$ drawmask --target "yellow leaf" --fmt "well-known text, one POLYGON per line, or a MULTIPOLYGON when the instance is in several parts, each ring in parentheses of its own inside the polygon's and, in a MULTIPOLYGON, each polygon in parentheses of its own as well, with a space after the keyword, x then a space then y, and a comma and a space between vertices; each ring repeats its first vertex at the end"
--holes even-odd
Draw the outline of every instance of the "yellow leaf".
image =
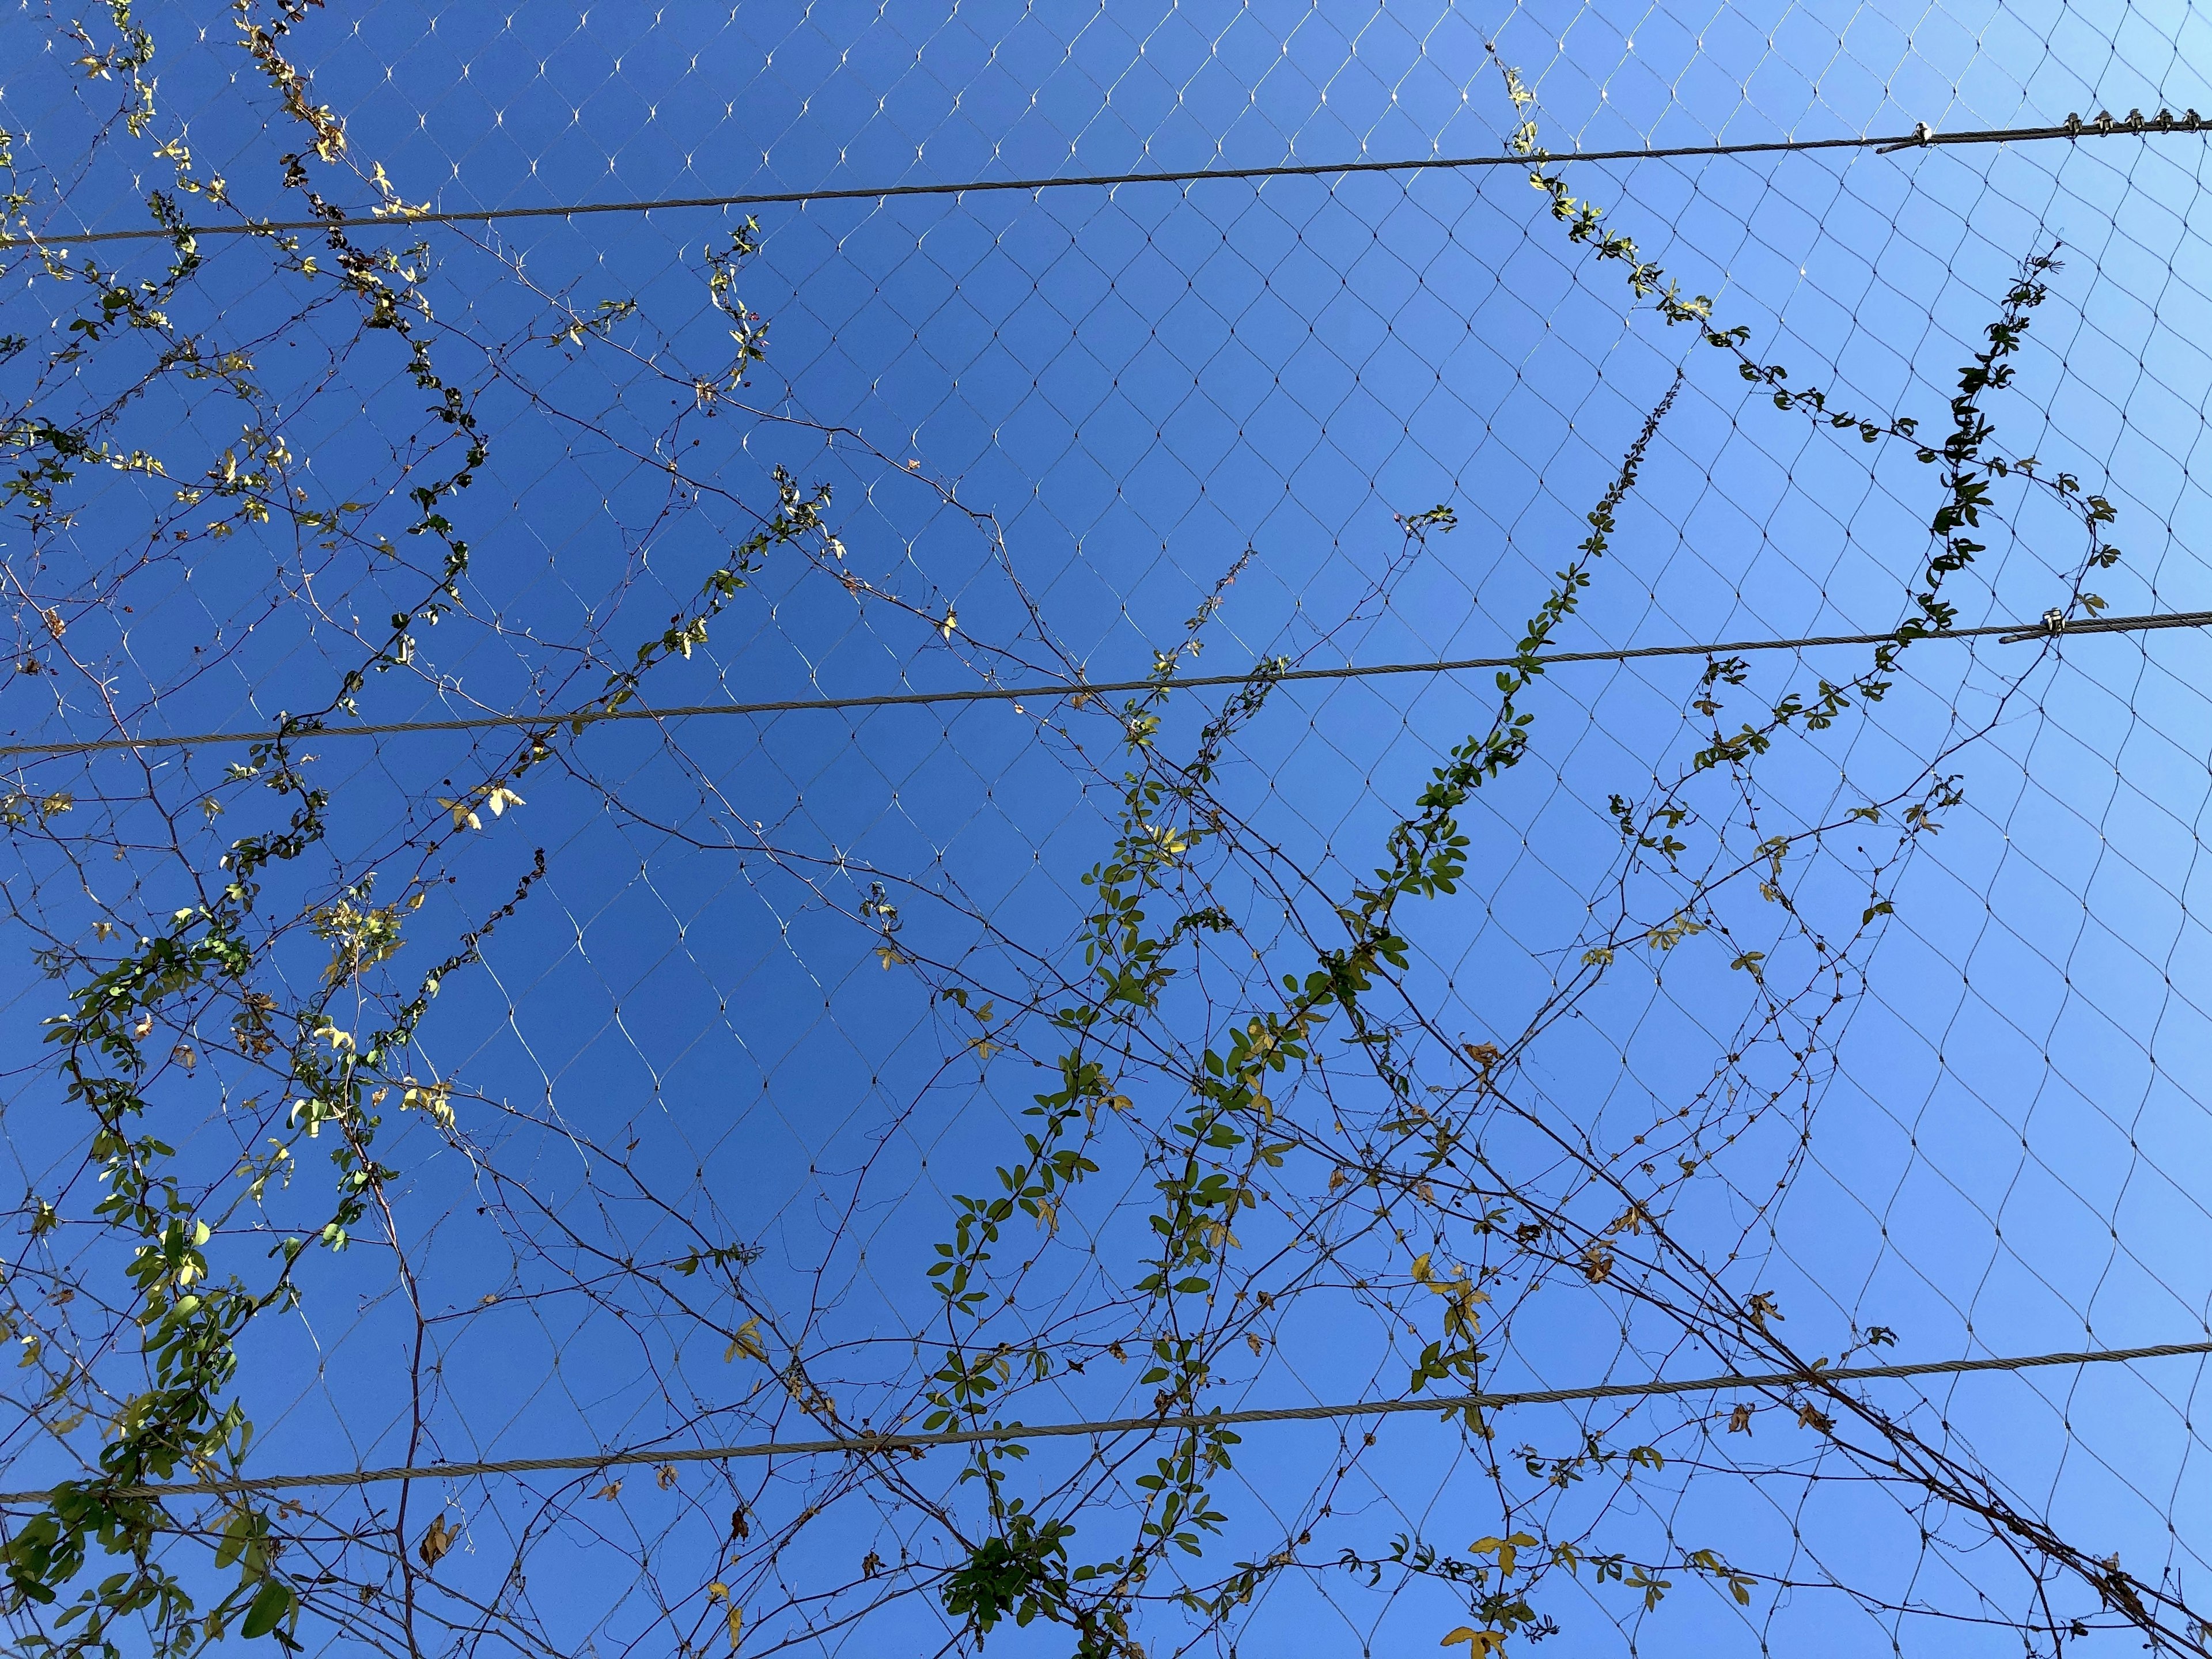
POLYGON ((743 1626, 743 1613, 733 1604, 728 1611, 727 1624, 730 1640, 732 1653, 736 1650, 740 1643, 743 1626))
POLYGON ((1494 1554, 1498 1556, 1501 1572, 1509 1575, 1514 1572, 1517 1550, 1532 1547, 1538 1541, 1526 1533, 1516 1532, 1503 1539, 1488 1536, 1478 1540, 1468 1546, 1469 1553, 1474 1554, 1494 1554))
POLYGON ((726 1352, 726 1363, 732 1361, 741 1354, 765 1362, 768 1357, 764 1342, 758 1331, 758 1320, 750 1319, 738 1329, 726 1352))
POLYGON ((1478 1630, 1461 1626, 1441 1639, 1439 1645, 1450 1645, 1461 1643, 1468 1644, 1470 1659, 1485 1659, 1504 1652, 1506 1638, 1505 1632, 1489 1629, 1478 1630))

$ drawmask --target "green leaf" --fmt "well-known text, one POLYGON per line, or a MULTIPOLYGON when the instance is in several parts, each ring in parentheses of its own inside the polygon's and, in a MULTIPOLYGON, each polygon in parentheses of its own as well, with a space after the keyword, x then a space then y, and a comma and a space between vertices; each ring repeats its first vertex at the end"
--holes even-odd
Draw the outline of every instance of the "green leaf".
POLYGON ((224 1529, 222 1539, 215 1556, 215 1565, 218 1570, 228 1567, 237 1560, 250 1534, 251 1524, 248 1516, 242 1512, 234 1516, 224 1529))
POLYGON ((241 1628, 241 1633, 249 1639, 269 1634, 291 1610, 295 1598, 289 1586, 273 1577, 265 1583, 250 1607, 241 1628))

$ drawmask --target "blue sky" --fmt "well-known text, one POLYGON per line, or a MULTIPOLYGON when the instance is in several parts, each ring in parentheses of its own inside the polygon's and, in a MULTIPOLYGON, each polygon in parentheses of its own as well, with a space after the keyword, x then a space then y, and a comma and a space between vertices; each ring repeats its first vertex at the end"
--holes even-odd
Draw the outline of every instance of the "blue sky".
MULTIPOLYGON (((1682 369, 1683 386, 1565 648, 1856 632, 1893 626, 1923 553, 1933 474, 1777 410, 1577 252, 1516 168, 776 205, 735 289, 769 334, 743 398, 702 407, 692 386, 727 364, 705 254, 740 216, 713 209, 425 232, 427 336, 491 445, 459 517, 474 561, 461 609, 360 699, 372 721, 575 707, 772 502, 768 469, 830 483, 838 550, 781 550, 650 696, 659 704, 1140 675, 1227 573, 1201 659, 1224 673, 1282 652, 1315 666, 1509 651, 1650 408, 1682 369), (1451 504, 1460 528, 1407 550, 1393 518, 1451 504), (558 337, 605 301, 635 308, 599 334, 558 337)), ((459 1460, 792 1433, 808 1419, 755 1368, 723 1358, 735 1318, 625 1281, 623 1261, 715 1242, 759 1250, 747 1290, 850 1421, 912 1407, 933 1308, 921 1264, 951 1197, 987 1188, 1035 1088, 1024 1046, 981 1066, 958 1009, 885 969, 860 911, 872 879, 895 895, 906 943, 981 1000, 1066 965, 1123 765, 1104 711, 1005 705, 812 713, 607 727, 520 786, 528 798, 448 854, 422 916, 433 939, 480 923, 544 848, 549 874, 441 993, 418 1062, 454 1081, 459 1139, 398 1120, 395 1205, 429 1321, 427 1436, 416 1453, 459 1460)), ((1082 173, 1495 153, 1512 125, 1486 51, 1528 81, 1547 144, 1588 148, 1941 129, 2212 106, 2204 25, 2184 7, 435 8, 309 13, 290 40, 354 164, 448 209, 1082 173)), ((1771 811, 1791 823, 1901 789, 1946 744, 1966 802, 1894 870, 1896 913, 1861 954, 1826 1061, 1669 1220, 1735 1296, 1765 1291, 1810 1357, 1874 1323, 1899 1332, 1897 1358, 2030 1352, 2203 1338, 2203 934, 2191 918, 2207 797, 2204 643, 2195 634, 1924 647, 1865 717, 1783 749, 1767 771, 1771 811)), ((1765 362, 1940 431, 1946 398, 2021 258, 2060 243, 2064 266, 1993 400, 2000 443, 2109 495, 2127 561, 2096 585, 2117 612, 2212 607, 2196 467, 2211 391, 2199 137, 1577 166, 1565 174, 1765 362)), ((517 1641, 574 1655, 669 1650, 719 1618, 703 1587, 718 1572, 757 1620, 744 1650, 933 1650, 946 1636, 926 1593, 832 1617, 806 1599, 848 1583, 862 1553, 941 1560, 945 1545, 912 1513, 851 1495, 807 1463, 691 1468, 674 1488, 459 1482, 411 1496, 412 1529, 441 1501, 466 1546, 446 1570, 489 1597, 521 1551, 517 1641), (766 1532, 820 1503, 823 1516, 770 1563, 725 1562, 726 1516, 741 1496, 766 1532)), ((1925 1545, 1887 1497, 1798 1477, 1831 1465, 1817 1438, 1771 1411, 1747 1443, 1646 1407, 1670 1471, 1615 1499, 1613 1547, 1698 1548, 1761 1576, 1741 1613, 1726 1595, 1686 1583, 1649 1616, 1620 1588, 1559 1583, 1540 1609, 1576 1650, 2011 1651, 2008 1632, 1852 1611, 1809 1584, 1824 1572, 1951 1613, 2025 1592, 1953 1518, 1925 1545)), ((1582 665, 1547 677, 1531 758, 1468 813, 1466 890, 1413 918, 1414 984, 1464 1036, 1507 1042, 1605 927, 1620 845, 1606 797, 1679 767, 1701 740, 1685 718, 1698 660, 1582 665)), ((1345 1445, 1333 1425, 1251 1431, 1224 1506, 1237 1513, 1208 1569, 1311 1529, 1316 1571, 1280 1580, 1243 1618, 1243 1646, 1293 1654, 1433 1648, 1464 1604, 1440 1585, 1374 1592, 1325 1564, 1413 1528, 1455 1549, 1496 1522, 1483 1446, 1401 1418, 1321 1496, 1345 1445)), ((133 576, 131 618, 88 617, 140 730, 228 729, 323 698, 411 580, 245 536, 133 576)), ((2203 1458, 2186 1423, 2199 1360, 1927 1386, 1926 1433, 1955 1436, 2094 1553, 2201 1592, 2203 1458)), ((1486 676, 1285 688, 1232 750, 1221 793, 1284 862, 1349 885, 1447 747, 1489 718, 1486 676)), ((257 346, 295 454, 396 537, 406 518, 384 491, 428 430, 401 352, 335 308, 284 324, 319 289, 252 243, 212 244, 181 305, 257 346)), ((325 1468, 407 1456, 414 1325, 383 1249, 310 1267, 307 1309, 256 1330, 247 1352, 258 1468, 325 1468)), ((1746 1013, 1747 978, 1692 940, 1663 963, 1624 950, 1603 986, 1519 1061, 1520 1086, 1556 1123, 1608 1147, 1634 1124, 1711 1091, 1714 1055, 1746 1013)), ((0 122, 18 133, 49 230, 141 223, 145 147, 91 149, 100 111, 28 10, 0 21, 0 122)), ((333 862, 313 880, 375 868, 395 895, 439 800, 513 763, 509 733, 325 740, 333 862)), ((147 12, 163 106, 186 118, 193 154, 252 212, 295 212, 276 183, 273 103, 222 14, 147 12)), ((1545 1387, 1727 1369, 1665 1321, 1555 1284, 1515 1309, 1493 1387, 1545 1387)), ((1406 1354, 1373 1306, 1315 1294, 1222 1389, 1250 1405, 1394 1395, 1406 1354)), ((2016 490, 1954 596, 1969 626, 2066 600, 2079 533, 2016 490)), ((231 754, 210 748, 116 782, 121 759, 40 763, 23 786, 112 803, 113 819, 214 793, 231 754)), ((173 902, 175 871, 135 865, 121 897, 27 849, 10 889, 64 930, 173 902)), ((34 1071, 17 1073, 5 1123, 24 1186, 53 1190, 70 1166, 72 1127, 34 1071)), ((94 491, 39 580, 78 592, 162 493, 94 491)), ((1224 1005, 1304 963, 1258 878, 1224 871, 1257 965, 1215 962, 1224 1005)), ((252 1115, 216 1068, 169 1081, 188 1157, 211 1176, 252 1115)), ((1123 1267, 1149 1194, 1126 1154, 1085 1188, 1079 1234, 1123 1267)), ((1117 1366, 1040 1383, 1020 1401, 1030 1420, 1143 1410, 1147 1393, 1117 1366)), ((99 733, 98 710, 17 682, 11 742, 99 733)), ((1007 1329, 1104 1297, 1080 1253, 1052 1258, 1007 1329)), ((143 430, 219 456, 229 416, 179 398, 145 408, 143 430)), ((1863 903, 1850 840, 1807 872, 1805 903, 1848 923, 1863 903)), ((1744 696, 1858 670, 1864 653, 1763 657, 1744 696)), ((1530 1412, 1496 1446, 1575 1444, 1605 1413, 1530 1412)), ((54 991, 15 963, 11 1049, 20 1058, 54 991)), ((58 294, 11 271, 4 328, 35 334, 58 294)), ((89 1447, 17 1435, 26 1486, 58 1475, 89 1447)), ((1373 1236, 1347 1246, 1348 1273, 1405 1272, 1373 1236)), ((1078 1460, 1041 1452, 1018 1478, 1045 1489, 1078 1460)), ((368 1638, 310 1620, 313 1644, 362 1650, 368 1638)), ((1161 745, 1193 741, 1197 706, 1177 704, 1161 745)), ((998 1632, 993 1650, 1058 1650, 1037 1632, 998 1632)), ((1177 1650, 1171 1610, 1153 1609, 1152 1653, 1177 1650)), ((361 177, 318 185, 364 213, 361 177)), ((294 980, 313 980, 307 941, 287 945, 294 980)))

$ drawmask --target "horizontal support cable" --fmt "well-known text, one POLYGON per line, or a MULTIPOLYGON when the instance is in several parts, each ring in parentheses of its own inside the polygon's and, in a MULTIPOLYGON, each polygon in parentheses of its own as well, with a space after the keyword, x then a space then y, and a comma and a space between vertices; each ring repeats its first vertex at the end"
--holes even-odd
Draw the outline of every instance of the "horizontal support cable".
MULTIPOLYGON (((511 728, 552 729, 608 722, 1081 697, 1159 690, 1181 690, 1244 685, 1261 678, 1277 683, 1331 681, 1515 667, 1522 658, 1500 657, 1266 672, 1096 683, 1066 682, 939 691, 890 693, 832 698, 467 716, 451 719, 299 728, 291 735, 322 738, 511 728)), ((1906 641, 1896 629, 1890 632, 1669 645, 1540 654, 1532 659, 1540 671, 1551 665, 1906 641)), ((1911 635, 1909 640, 1927 642, 1997 636, 2002 644, 2081 635, 2212 626, 2212 611, 2021 623, 2013 623, 1911 635)), ((271 729, 0 745, 0 758, 66 757, 104 752, 264 742, 278 734, 271 729)))
MULTIPOLYGON (((1975 1358, 1608 1384, 1515 1393, 1486 1393, 1180 1415, 1166 1415, 916 1434, 884 1433, 803 1441, 699 1448, 665 1447, 561 1457, 460 1462, 113 1488, 108 1495, 132 1499, 310 1488, 336 1488, 411 1480, 548 1472, 592 1472, 617 1468, 786 1455, 879 1455, 954 1446, 1301 1421, 1367 1418, 1422 1412, 1443 1413, 1617 1398, 1640 1398, 1741 1389, 1799 1388, 1859 1381, 1962 1374, 2212 1354, 2212 1341, 2106 1350, 1975 1358)), ((0 1504, 44 1504, 48 1492, 0 1492, 0 1504)))
POLYGON ((254 235, 328 229, 340 224, 351 232, 389 230, 420 225, 480 224, 594 215, 773 205, 1091 187, 1316 177, 1588 162, 1680 159, 1844 149, 1890 152, 1909 149, 2203 131, 2204 120, 2191 110, 2177 116, 2162 110, 2154 117, 2079 118, 2052 125, 1935 131, 1923 124, 1907 134, 1615 149, 1317 163, 997 179, 601 202, 465 210, 375 210, 363 218, 241 221, 238 223, 39 235, 0 234, 0 247, 70 246, 131 240, 168 240, 181 234, 195 237, 254 235))

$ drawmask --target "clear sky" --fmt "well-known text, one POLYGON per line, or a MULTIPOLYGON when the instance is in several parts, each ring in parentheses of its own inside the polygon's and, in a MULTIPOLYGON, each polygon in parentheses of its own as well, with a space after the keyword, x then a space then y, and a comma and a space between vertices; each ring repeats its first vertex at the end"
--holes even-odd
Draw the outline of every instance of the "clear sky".
MULTIPOLYGON (((1927 556, 1938 471, 1783 409, 1577 246, 1518 167, 695 208, 363 234, 400 255, 489 453, 452 511, 472 557, 459 608, 372 678, 358 714, 373 722, 577 708, 775 505, 770 468, 832 487, 821 537, 765 558, 700 643, 655 672, 659 707, 1142 677, 1210 593, 1198 672, 1509 653, 1677 373, 1678 391, 1562 650, 1882 630, 1905 616, 1927 556), (766 326, 745 386, 701 399, 732 356, 732 326, 766 326), (750 213, 759 250, 714 305, 710 264, 750 213), (1409 543, 1398 524, 1436 503, 1458 528, 1409 543)), ((975 1012, 1071 995, 1091 890, 1120 811, 1118 721, 1104 707, 1006 702, 693 719, 595 729, 515 784, 525 799, 428 858, 452 800, 510 775, 514 732, 319 740, 329 867, 300 881, 380 875, 380 902, 434 872, 416 973, 484 921, 544 851, 548 873, 448 980, 410 1063, 453 1084, 457 1131, 392 1113, 391 1241, 316 1255, 298 1313, 258 1322, 245 1344, 257 1472, 708 1444, 912 1423, 945 1338, 926 1267, 955 1195, 994 1192, 1055 1048, 1049 1019, 975 1012), (784 1381, 732 1340, 747 1310, 784 1381)), ((1911 1361, 2207 1340, 2211 953, 2191 912, 2208 799, 2212 649, 2194 632, 1921 645, 1895 690, 1777 745, 1747 805, 1709 774, 1684 799, 1747 868, 1717 925, 1656 949, 1668 881, 1624 873, 1610 797, 1650 798, 1703 744, 1702 658, 1562 666, 1527 697, 1531 755, 1462 815, 1471 838, 1457 894, 1408 910, 1413 1000, 1432 1013, 1425 1079, 1468 1041, 1514 1046, 1511 1066, 1540 1133, 1501 1121, 1488 1151, 1513 1178, 1589 1206, 1586 1160, 1632 1174, 1656 1127, 1695 1110, 1706 1172, 1660 1218, 1711 1276, 1710 1294, 1772 1297, 1804 1357, 1911 1361), (1794 875, 1802 939, 1753 890, 1765 835, 1845 824, 1794 875), (1837 988, 1767 1018, 1762 973, 1837 988), (1907 834, 1899 811, 1957 779, 1940 832, 1907 834)), ((2212 37, 2183 5, 438 5, 306 11, 285 40, 313 100, 343 118, 347 158, 315 187, 366 216, 373 166, 396 201, 449 210, 1154 170, 1497 155, 1516 120, 1500 64, 1554 150, 1820 139, 2212 107, 2212 37)), ((1986 399, 1996 450, 2080 477, 2125 558, 2089 584, 2116 614, 2212 608, 2197 465, 2212 365, 2202 136, 1577 163, 1560 175, 1832 408, 1948 430, 1951 397, 2024 260, 2057 251, 2014 379, 1986 399)), ((1461 1550, 1500 1528, 1488 1468, 1568 1455, 1599 1427, 1666 1457, 1625 1483, 1608 1468, 1552 1511, 1561 1535, 1677 1562, 1706 1547, 1750 1575, 1749 1601, 1678 1571, 1656 1607, 1632 1589, 1554 1574, 1535 1610, 1564 1626, 1560 1652, 2012 1653, 2030 1581, 1954 1512, 1916 1516, 1782 1407, 1722 1430, 1711 1398, 1504 1413, 1487 1443, 1429 1418, 1249 1430, 1195 1582, 1288 1546, 1301 1563, 1231 1620, 1221 1650, 1286 1656, 1436 1650, 1466 1598, 1334 1565, 1400 1533, 1461 1550)), ((952 1638, 931 1573, 951 1558, 919 1504, 814 1461, 413 1485, 410 1540, 441 1504, 465 1543, 438 1572, 498 1611, 472 1650, 612 1655, 726 1650, 717 1582, 752 1620, 742 1650, 932 1652, 952 1638)), ((1497 700, 1488 672, 1297 684, 1230 745, 1218 796, 1264 850, 1212 870, 1249 962, 1217 957, 1168 1006, 1172 1044, 1220 1042, 1230 1014, 1310 957, 1398 817, 1497 700)), ((326 558, 272 532, 140 562, 73 634, 130 731, 240 730, 328 699, 429 544, 326 558)), ((2204 1604, 2205 1452, 2188 1423, 2202 1358, 1869 1386, 2090 1551, 2204 1604)), ((301 477, 399 538, 405 491, 441 439, 390 332, 362 331, 263 243, 209 238, 179 313, 250 340, 301 477)), ((1127 1303, 1153 1195, 1130 1140, 1055 1224, 1016 1218, 1040 1267, 978 1343, 1055 1353, 1009 1413, 1031 1422, 1118 1415, 1152 1405, 1136 1373, 1100 1356, 1127 1303)), ((137 228, 168 163, 96 128, 113 102, 33 9, 0 16, 0 118, 46 233, 137 228)), ((1208 1403, 1243 1407, 1396 1395, 1430 1330, 1366 1297, 1427 1246, 1370 1227, 1226 1364, 1208 1403)), ((1498 1389, 1686 1376, 1754 1358, 1686 1334, 1627 1285, 1504 1273, 1483 1385, 1498 1389)), ((297 133, 218 8, 157 4, 139 13, 156 40, 161 115, 246 213, 290 216, 277 157, 297 133)), ((1948 592, 1961 625, 2085 612, 2082 529, 2050 491, 2001 483, 1983 551, 1948 592)), ((11 951, 5 1124, 21 1186, 86 1209, 76 1123, 35 1060, 58 993, 11 951)), ((228 799, 241 823, 259 805, 222 793, 222 748, 23 763, 16 787, 71 791, 117 826, 228 799)), ((49 591, 90 596, 166 489, 123 476, 37 544, 1 530, 32 645, 49 591)), ((183 902, 178 871, 11 853, 10 902, 64 934, 183 902)), ((196 1178, 216 1180, 258 1132, 246 1084, 210 1057, 166 1106, 196 1178)), ((1124 1502, 1137 1463, 1082 1486, 1083 1453, 1040 1451, 1012 1488, 1079 1528, 1124 1502)), ((1867 647, 1755 654, 1728 720, 1867 666, 1867 647)), ((10 743, 113 735, 97 696, 17 677, 10 743)), ((218 466, 239 422, 188 393, 131 418, 218 466)), ((1383 1104, 1335 1047, 1299 1098, 1320 1135, 1383 1104)), ((10 265, 0 326, 39 347, 70 301, 10 265)), ((27 1426, 12 1431, 13 1486, 39 1486, 97 1454, 27 1426)), ((311 1613, 301 1639, 329 1651, 400 1650, 384 1603, 355 1629, 311 1613)), ((2097 1652, 2135 1645, 2091 1594, 2054 1590, 2097 1652)), ((307 1147, 264 1224, 281 1231, 328 1185, 307 1147)), ((1224 692, 1176 702, 1161 752, 1185 757, 1224 692)), ((948 1453, 905 1477, 973 1519, 948 1453)), ((1150 1606, 1139 1634, 1157 1657, 1189 1638, 1176 1609, 1150 1606)), ((164 252, 107 244, 73 256, 157 274, 164 252)), ((1156 1075, 1128 1121, 1163 1126, 1180 1107, 1156 1075)), ((994 1632, 991 1650, 1063 1651, 1065 1632, 994 1632)), ((1441 1223, 1439 1263, 1504 1247, 1441 1223)), ((328 1510, 390 1525, 392 1489, 328 1510)), ((312 983, 323 947, 293 938, 284 971, 312 983)), ((258 1272, 266 1241, 241 1236, 224 1266, 258 1272)))

